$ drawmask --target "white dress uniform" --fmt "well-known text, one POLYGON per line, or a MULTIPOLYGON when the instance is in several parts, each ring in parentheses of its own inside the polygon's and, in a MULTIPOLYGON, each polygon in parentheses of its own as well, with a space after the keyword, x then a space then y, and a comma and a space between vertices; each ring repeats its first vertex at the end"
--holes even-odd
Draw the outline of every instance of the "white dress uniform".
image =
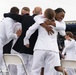
POLYGON ((35 19, 36 23, 31 26, 27 31, 26 33, 26 37, 24 39, 24 45, 29 44, 29 40, 30 36, 34 33, 37 28, 38 30, 38 36, 34 49, 33 61, 32 70, 32 75, 40 75, 41 69, 41 68, 43 65, 44 62, 44 69, 45 67, 44 71, 44 75, 54 75, 52 70, 54 67, 55 66, 60 66, 60 62, 59 53, 57 42, 57 35, 59 31, 61 35, 65 35, 65 28, 63 26, 62 27, 60 23, 56 21, 56 27, 53 27, 54 33, 55 34, 50 35, 52 34, 48 35, 48 34, 46 30, 46 29, 39 25, 42 23, 45 23, 43 22, 47 19, 45 18, 41 15, 37 16, 39 17, 35 17, 35 19))
POLYGON ((1 21, 0 22, 0 67, 3 67, 1 66, 2 62, 3 50, 3 46, 9 42, 13 39, 16 39, 17 37, 17 33, 16 35, 13 31, 13 26, 15 22, 14 20, 8 17, 6 18, 5 18, 1 21))
MULTIPOLYGON (((69 39, 71 40, 65 40, 65 46, 63 50, 62 54, 65 54, 66 52, 65 60, 76 60, 76 53, 75 44, 75 40, 73 39, 69 39)), ((75 75, 75 73, 74 69, 68 68, 67 71, 68 71, 68 75, 75 75)))
MULTIPOLYGON (((61 25, 59 26, 61 26, 65 29, 66 29, 66 25, 64 21, 62 20, 63 21, 58 21, 61 25)), ((54 75, 60 75, 60 72, 59 72, 54 69, 54 75)), ((61 31, 62 31, 62 30, 61 29, 61 31)))

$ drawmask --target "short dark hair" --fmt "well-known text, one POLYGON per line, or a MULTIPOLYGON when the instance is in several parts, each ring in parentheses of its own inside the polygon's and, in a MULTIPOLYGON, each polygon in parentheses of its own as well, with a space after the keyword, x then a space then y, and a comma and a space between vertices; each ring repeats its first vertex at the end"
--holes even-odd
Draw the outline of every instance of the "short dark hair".
POLYGON ((58 8, 54 11, 57 13, 63 12, 66 13, 64 9, 62 8, 58 8))
POLYGON ((17 7, 13 7, 10 9, 10 13, 17 14, 19 13, 19 9, 17 7))
POLYGON ((51 20, 52 19, 55 17, 55 13, 53 9, 49 8, 47 8, 44 13, 44 14, 46 17, 47 18, 51 20))

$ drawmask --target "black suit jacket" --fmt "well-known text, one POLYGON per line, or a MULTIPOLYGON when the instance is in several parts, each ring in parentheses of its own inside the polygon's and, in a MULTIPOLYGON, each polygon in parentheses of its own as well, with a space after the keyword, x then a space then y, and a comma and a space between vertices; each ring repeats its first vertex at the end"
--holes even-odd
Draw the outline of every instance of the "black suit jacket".
POLYGON ((32 16, 30 16, 27 14, 25 15, 23 15, 21 20, 22 26, 22 34, 18 39, 13 48, 15 50, 18 52, 23 53, 29 54, 33 54, 33 49, 37 38, 38 32, 38 30, 36 30, 34 34, 30 37, 30 48, 28 48, 25 46, 24 45, 23 39, 24 39, 26 32, 29 27, 35 23, 35 22, 32 16))

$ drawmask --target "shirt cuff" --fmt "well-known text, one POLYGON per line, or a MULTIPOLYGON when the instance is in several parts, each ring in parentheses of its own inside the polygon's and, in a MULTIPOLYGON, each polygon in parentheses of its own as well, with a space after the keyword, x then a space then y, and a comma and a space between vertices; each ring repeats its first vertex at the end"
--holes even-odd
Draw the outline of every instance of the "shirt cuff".
POLYGON ((14 34, 15 39, 19 38, 18 37, 17 34, 14 34))
POLYGON ((34 18, 34 19, 37 24, 41 24, 45 22, 42 20, 43 19, 37 16, 35 17, 34 18))
POLYGON ((28 39, 24 39, 24 45, 29 44, 29 40, 28 39))

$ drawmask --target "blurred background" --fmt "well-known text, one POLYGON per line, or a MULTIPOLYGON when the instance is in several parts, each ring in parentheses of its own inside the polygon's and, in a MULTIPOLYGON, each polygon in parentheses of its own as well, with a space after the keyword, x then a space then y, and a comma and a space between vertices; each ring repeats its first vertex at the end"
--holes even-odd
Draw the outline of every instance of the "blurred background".
POLYGON ((76 20, 76 9, 75 8, 76 4, 76 0, 0 0, 0 21, 3 17, 3 14, 9 12, 11 7, 15 6, 19 8, 21 12, 22 7, 26 6, 30 8, 31 12, 31 16, 32 14, 32 12, 35 6, 39 6, 42 7, 43 11, 47 8, 50 8, 55 9, 59 7, 63 8, 66 12, 66 14, 64 20, 67 21, 71 21, 72 19, 72 21, 76 20))

